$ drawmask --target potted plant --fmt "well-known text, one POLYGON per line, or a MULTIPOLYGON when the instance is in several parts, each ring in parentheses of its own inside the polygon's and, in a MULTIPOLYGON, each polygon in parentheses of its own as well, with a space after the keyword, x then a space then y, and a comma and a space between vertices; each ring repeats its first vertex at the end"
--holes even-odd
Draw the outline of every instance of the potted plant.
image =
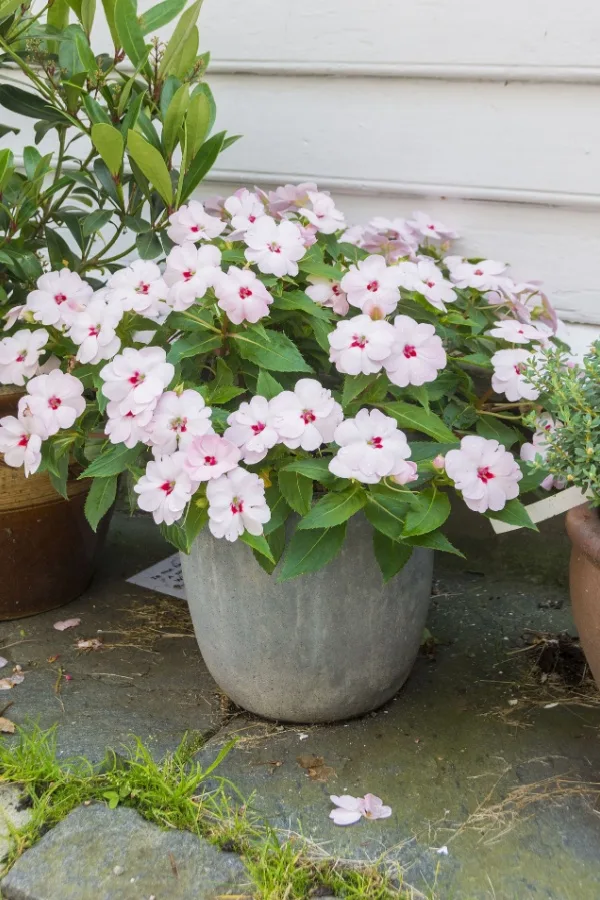
POLYGON ((581 363, 575 363, 561 347, 546 351, 531 373, 530 379, 540 393, 540 399, 547 413, 534 437, 535 453, 529 453, 549 474, 547 479, 559 487, 576 486, 589 498, 588 502, 570 509, 566 518, 567 531, 573 544, 570 566, 570 588, 573 614, 585 655, 596 681, 600 684, 600 531, 598 508, 600 501, 600 340, 593 344, 581 363))
MULTIPOLYGON (((203 78, 208 54, 198 55, 198 1, 180 15, 180 2, 162 3, 139 17, 131 0, 105 4, 114 44, 114 55, 94 53, 91 42, 95 5, 57 1, 35 14, 28 3, 5 3, 0 10, 0 104, 11 113, 34 119, 35 145, 24 148, 22 165, 18 168, 10 144, 12 123, 0 128, 6 146, 0 149, 0 303, 12 336, 4 345, 0 371, 2 413, 15 416, 26 378, 37 372, 40 352, 50 367, 64 361, 63 331, 71 310, 88 301, 117 268, 119 260, 135 251, 141 259, 153 259, 172 247, 163 227, 173 206, 189 196, 229 140, 223 132, 210 136, 215 114, 214 99, 203 78), (178 17, 177 25, 166 47, 146 34, 178 17), (49 296, 70 298, 62 305, 43 306, 49 296), (23 352, 25 363, 16 375, 10 364, 23 352), (19 87, 9 81, 19 72, 19 87)), ((0 619, 28 614, 65 603, 77 596, 90 580, 99 538, 86 525, 83 509, 90 482, 77 482, 76 473, 89 462, 71 444, 45 455, 44 471, 23 482, 4 464, 0 469, 3 499, 0 509, 0 552, 6 569, 0 590, 0 619), (28 565, 32 544, 37 550, 36 566, 28 565)), ((92 360, 86 349, 79 352, 80 363, 92 360)))
MULTIPOLYGON (((238 703, 264 716, 299 721, 326 721, 357 715, 381 704, 402 686, 418 650, 430 595, 433 550, 458 553, 441 531, 450 511, 448 489, 457 490, 471 510, 534 528, 518 496, 537 487, 545 475, 510 453, 529 437, 522 417, 533 409, 538 396, 524 375, 534 349, 552 342, 556 318, 538 286, 512 282, 504 264, 448 254, 452 231, 420 214, 410 221, 376 219, 365 229, 347 228, 331 197, 310 184, 268 192, 244 190, 206 205, 193 200, 169 215, 167 235, 175 244, 163 269, 140 260, 112 274, 105 289, 88 298, 66 289, 59 322, 47 326, 38 310, 54 310, 55 294, 31 292, 14 330, 23 330, 23 317, 35 349, 17 419, 0 422, 0 442, 7 464, 35 471, 71 453, 88 462, 80 478, 92 481, 85 512, 94 528, 112 504, 121 474, 127 478, 133 503, 151 513, 167 538, 182 551, 186 588, 201 650, 217 682, 238 703), (60 369, 40 377, 34 370, 50 351, 60 359, 60 369)), ((23 361, 12 359, 10 376, 23 374, 23 361)))

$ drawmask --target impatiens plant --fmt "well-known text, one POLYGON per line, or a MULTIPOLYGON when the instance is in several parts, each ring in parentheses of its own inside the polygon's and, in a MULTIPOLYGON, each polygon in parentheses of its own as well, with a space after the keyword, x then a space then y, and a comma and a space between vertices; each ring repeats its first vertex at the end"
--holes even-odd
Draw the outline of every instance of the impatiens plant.
POLYGON ((410 220, 375 219, 365 228, 348 228, 330 196, 308 184, 266 192, 243 190, 209 205, 193 201, 170 214, 167 232, 173 246, 163 267, 140 259, 111 274, 103 288, 94 292, 77 273, 64 269, 42 276, 0 343, 0 382, 25 386, 17 417, 1 420, 0 447, 9 465, 25 465, 25 474, 46 470, 64 494, 69 459, 80 465, 80 478, 92 480, 85 511, 93 528, 112 505, 120 476, 129 483, 131 503, 151 513, 168 539, 185 552, 205 526, 215 538, 248 543, 260 565, 283 580, 319 569, 335 557, 343 543, 349 518, 363 514, 372 526, 374 552, 386 581, 400 570, 416 546, 458 553, 441 531, 451 509, 447 490, 454 488, 473 511, 534 528, 518 495, 536 489, 549 474, 527 450, 518 462, 519 445, 532 446, 524 419, 541 407, 528 374, 530 363, 555 341, 556 317, 538 285, 514 283, 503 263, 449 255, 450 229, 420 213, 410 220))

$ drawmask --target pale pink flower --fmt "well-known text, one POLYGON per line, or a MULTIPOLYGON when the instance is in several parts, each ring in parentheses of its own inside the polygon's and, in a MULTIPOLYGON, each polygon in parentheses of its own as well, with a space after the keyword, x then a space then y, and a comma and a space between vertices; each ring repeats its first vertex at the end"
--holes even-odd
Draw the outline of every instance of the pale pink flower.
POLYGON ((170 215, 169 220, 170 224, 167 230, 168 237, 176 244, 183 244, 190 241, 194 243, 204 240, 209 241, 220 235, 226 227, 226 223, 215 217, 207 214, 201 202, 191 200, 188 205, 183 206, 176 212, 170 215))
POLYGON ((445 461, 446 472, 462 495, 467 506, 474 511, 482 513, 489 509, 496 511, 503 509, 507 502, 517 497, 519 493, 518 483, 523 476, 519 467, 512 454, 495 440, 490 440, 474 435, 469 435, 461 439, 460 449, 451 450, 446 454, 445 461))
POLYGON ((45 432, 49 436, 55 434, 61 429, 70 428, 76 420, 85 411, 86 402, 83 396, 84 387, 82 382, 74 376, 57 369, 48 374, 38 375, 29 381, 27 387, 28 395, 21 398, 19 402, 19 414, 24 417, 30 415, 43 422, 45 432))
POLYGON ((245 254, 247 260, 256 264, 259 270, 264 274, 273 274, 279 277, 286 275, 296 276, 299 270, 297 262, 305 255, 306 249, 303 242, 302 235, 297 226, 292 222, 285 220, 278 224, 270 216, 262 216, 246 232, 244 238, 247 247, 245 254))
POLYGON ((0 419, 0 452, 4 454, 4 462, 9 466, 17 468, 23 465, 25 477, 36 472, 41 462, 41 451, 42 437, 33 429, 34 421, 30 418, 7 416, 0 419))
POLYGON ((72 618, 66 620, 58 621, 54 623, 53 628, 58 631, 63 631, 78 626, 82 623, 80 618, 72 618))
POLYGON ((224 538, 232 542, 238 539, 245 531, 256 536, 262 534, 264 525, 271 519, 271 513, 265 499, 264 484, 259 476, 238 467, 215 480, 211 480, 207 485, 206 494, 208 501, 209 529, 215 538, 224 538))
POLYGON ((538 327, 512 319, 505 319, 497 322, 486 334, 513 344, 528 344, 534 341, 541 344, 547 343, 551 331, 544 326, 538 327))
POLYGON ((282 442, 290 449, 301 448, 306 451, 314 451, 324 443, 331 443, 336 428, 343 418, 341 406, 333 398, 330 390, 325 389, 317 380, 305 378, 297 382, 293 391, 283 391, 271 400, 269 406, 272 424, 282 442))
POLYGON ((141 509, 152 513, 156 524, 171 525, 181 517, 196 488, 184 465, 185 457, 181 451, 168 456, 164 456, 148 462, 145 473, 134 486, 134 490, 138 495, 138 505, 141 509))
POLYGON ((155 448, 155 455, 171 454, 178 450, 186 450, 195 438, 212 432, 211 409, 207 407, 203 398, 198 392, 189 388, 180 393, 169 391, 162 394, 155 409, 148 429, 152 444, 155 448))
POLYGON ((108 294, 107 299, 112 303, 118 303, 123 311, 134 311, 146 316, 153 314, 160 302, 164 302, 168 295, 168 288, 161 274, 160 268, 152 262, 141 260, 136 260, 129 266, 122 269, 111 276, 107 283, 108 294))
POLYGON ((344 317, 349 312, 349 306, 346 295, 338 282, 334 282, 324 278, 309 275, 308 280, 310 283, 305 292, 314 302, 322 306, 332 308, 335 313, 344 317))
POLYGON ((262 460, 270 449, 278 442, 279 436, 273 423, 275 416, 271 410, 270 403, 264 396, 256 395, 248 402, 243 402, 237 411, 230 414, 227 420, 229 425, 224 434, 224 438, 239 447, 243 455, 242 460, 248 464, 254 464, 262 460))
POLYGON ((446 366, 447 358, 441 339, 436 333, 433 325, 426 323, 418 323, 410 317, 402 315, 395 317, 394 324, 396 336, 390 356, 383 362, 390 381, 401 387, 410 385, 420 386, 437 378, 438 372, 446 366))
POLYGON ((169 288, 167 300, 170 307, 177 311, 183 311, 189 308, 196 300, 204 297, 208 288, 214 285, 217 277, 221 275, 221 251, 213 245, 208 244, 198 247, 190 241, 182 245, 174 247, 168 254, 164 280, 169 288))
POLYGON ((336 808, 331 811, 329 816, 336 825, 344 826, 354 824, 363 817, 370 820, 389 818, 392 814, 391 807, 384 805, 380 798, 369 793, 362 798, 356 798, 349 795, 331 795, 330 799, 336 808))
POLYGON ((430 217, 425 213, 418 211, 413 213, 413 219, 408 223, 414 232, 427 238, 440 241, 455 239, 459 236, 455 231, 449 228, 440 222, 430 217))
MULTIPOLYGON (((549 414, 544 414, 536 419, 536 429, 531 442, 525 443, 521 446, 520 455, 521 459, 531 462, 544 462, 547 456, 550 445, 548 441, 548 435, 554 431, 561 423, 557 422, 549 414)), ((547 491, 553 488, 562 489, 566 486, 566 481, 551 474, 541 482, 540 487, 547 491)))
POLYGON ((405 434, 399 430, 396 421, 377 410, 361 409, 354 418, 344 420, 335 430, 334 439, 340 448, 329 464, 330 472, 342 478, 352 478, 368 484, 373 484, 388 476, 400 476, 400 484, 413 480, 416 473, 416 466, 405 463, 411 453, 405 434))
POLYGON ((215 479, 237 467, 241 457, 241 451, 233 442, 215 434, 206 434, 202 436, 195 437, 188 447, 186 453, 186 469, 195 482, 203 482, 215 479))
POLYGON ((49 338, 48 332, 44 329, 39 329, 33 332, 23 329, 10 336, 0 340, 0 384, 21 386, 39 370, 39 358, 49 338))
POLYGON ((341 280, 341 287, 346 292, 348 301, 350 305, 357 307, 367 314, 377 311, 379 319, 395 310, 400 296, 398 286, 398 275, 396 267, 388 267, 383 256, 373 255, 355 265, 351 265, 349 270, 341 280))
POLYGON ((234 233, 228 236, 228 240, 234 240, 244 234, 258 219, 266 214, 264 205, 260 197, 255 193, 249 191, 245 188, 241 188, 225 200, 224 207, 231 217, 231 224, 234 233))
POLYGON ((365 236, 365 227, 361 225, 353 225, 344 232, 340 240, 343 242, 351 244, 355 246, 361 246, 365 236))
POLYGON ((109 401, 107 405, 107 421, 105 425, 105 432, 112 444, 122 444, 131 449, 141 442, 146 444, 150 443, 149 425, 152 419, 156 401, 138 412, 134 412, 126 406, 124 402, 109 401))
MULTIPOLYGON (((383 254, 387 261, 392 262, 404 257, 413 258, 418 247, 418 241, 406 220, 398 218, 391 220, 381 217, 376 217, 369 221, 362 235, 362 239, 356 243, 371 253, 383 254)), ((343 240, 349 240, 344 234, 343 240)))
POLYGON ((123 314, 122 308, 119 302, 109 300, 109 293, 105 290, 100 290, 94 295, 84 310, 76 314, 68 331, 68 335, 78 347, 76 359, 83 364, 94 364, 113 358, 120 349, 121 342, 115 330, 121 319, 123 314))
POLYGON ((438 454, 432 461, 432 467, 438 471, 442 473, 445 469, 445 458, 443 454, 438 454))
POLYGON ((122 416, 130 413, 137 414, 150 405, 154 405, 159 397, 168 386, 174 375, 174 366, 166 360, 166 351, 159 347, 146 347, 142 349, 126 348, 99 372, 103 381, 102 392, 107 399, 119 402, 122 416))
POLYGON ((504 393, 509 402, 514 402, 524 399, 532 401, 539 397, 539 391, 528 382, 525 374, 528 366, 532 363, 534 358, 530 349, 507 349, 497 351, 491 358, 491 362, 494 367, 492 379, 492 387, 496 393, 504 393))
POLYGON ((509 300, 515 313, 521 321, 529 323, 541 323, 554 333, 558 330, 559 321, 556 313, 549 299, 542 289, 542 282, 534 280, 516 284, 510 279, 505 278, 501 287, 504 298, 509 300))
POLYGON ((337 209, 333 200, 327 193, 308 191, 308 197, 312 208, 305 206, 298 211, 321 233, 326 234, 332 234, 345 227, 345 222, 343 214, 337 209))
POLYGON ((294 223, 299 230, 303 245, 307 249, 312 246, 317 242, 317 230, 314 225, 310 224, 306 225, 299 221, 295 221, 294 223))
POLYGON ((411 461, 406 460, 403 465, 399 464, 398 471, 390 476, 390 480, 400 485, 404 485, 417 480, 419 476, 417 464, 411 461))
MULTIPOLYGON (((23 304, 23 305, 14 306, 5 313, 3 317, 5 321, 4 330, 10 330, 17 321, 22 320, 26 317, 27 306, 23 304)), ((28 314, 33 318, 32 313, 28 314)))
POLYGON ((269 192, 267 197, 270 209, 274 215, 281 215, 291 210, 296 210, 307 205, 309 201, 309 192, 318 192, 317 184, 311 182, 307 182, 296 185, 289 184, 279 187, 274 191, 269 192))
POLYGON ((382 320, 373 320, 367 315, 361 315, 338 322, 335 330, 327 336, 331 347, 330 358, 340 373, 353 375, 374 373, 380 371, 391 352, 392 346, 397 338, 397 332, 389 322, 382 320))
POLYGON ((219 307, 225 312, 234 324, 239 324, 245 320, 254 323, 269 314, 269 307, 273 299, 264 285, 252 270, 231 266, 226 273, 222 273, 215 279, 214 290, 217 297, 219 307))
POLYGON ((397 267, 400 286, 410 291, 415 291, 423 295, 433 306, 442 311, 446 311, 446 303, 453 303, 457 298, 453 285, 445 279, 433 260, 426 258, 421 258, 414 262, 400 262, 397 267))
POLYGON ((31 311, 36 322, 59 327, 70 324, 74 314, 82 310, 90 299, 93 293, 92 287, 82 280, 78 274, 64 267, 62 270, 45 274, 40 277, 37 282, 37 289, 28 294, 26 302, 26 308, 31 311))
POLYGON ((505 263, 492 260, 482 260, 476 263, 470 263, 460 257, 445 257, 444 262, 449 269, 451 281, 460 289, 473 288, 483 292, 497 289, 500 277, 505 271, 507 267, 505 263))

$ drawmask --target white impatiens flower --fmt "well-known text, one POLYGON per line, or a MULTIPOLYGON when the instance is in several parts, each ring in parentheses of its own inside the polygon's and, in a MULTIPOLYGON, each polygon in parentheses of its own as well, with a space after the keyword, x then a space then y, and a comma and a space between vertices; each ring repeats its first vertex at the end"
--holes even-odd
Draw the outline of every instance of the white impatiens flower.
POLYGON ((128 448, 134 448, 139 442, 150 443, 149 427, 153 414, 153 407, 152 405, 135 414, 130 408, 125 412, 120 412, 124 405, 115 401, 110 401, 107 405, 107 421, 105 425, 105 431, 111 443, 116 444, 123 444, 128 448))
POLYGON ((184 466, 185 457, 182 451, 148 462, 145 473, 134 487, 134 491, 138 494, 138 505, 141 509, 152 513, 155 523, 170 526, 181 517, 196 488, 184 466))
POLYGON ((241 451, 234 443, 218 435, 208 433, 194 439, 187 448, 186 457, 186 468, 195 482, 199 483, 215 479, 235 468, 239 463, 241 456, 241 451))
POLYGON ((152 444, 155 448, 155 455, 171 454, 178 450, 186 450, 195 438, 212 432, 211 409, 207 407, 203 398, 198 392, 191 388, 178 393, 174 391, 168 391, 162 394, 154 410, 149 430, 152 444))
POLYGON ((64 267, 62 270, 45 274, 40 277, 37 282, 37 289, 28 294, 26 302, 26 309, 32 312, 35 321, 45 325, 60 327, 70 324, 74 315, 85 307, 93 293, 92 287, 82 280, 78 274, 64 267))
POLYGON ((82 382, 74 376, 56 369, 48 374, 38 375, 29 381, 27 387, 28 394, 19 400, 19 413, 22 418, 31 416, 43 423, 45 433, 50 436, 62 429, 70 428, 76 420, 85 410, 86 402, 83 396, 84 387, 82 382))
MULTIPOLYGON (((359 240, 350 240, 351 243, 357 243, 369 252, 383 255, 387 261, 392 262, 404 257, 413 258, 418 247, 418 239, 406 220, 398 218, 392 220, 382 217, 376 217, 371 219, 359 240)), ((345 242, 349 240, 347 233, 342 237, 345 242)))
POLYGON ((168 288, 161 274, 160 268, 153 262, 141 260, 136 260, 129 266, 122 269, 111 276, 107 283, 108 294, 107 299, 112 303, 118 303, 123 311, 134 311, 147 316, 152 316, 166 299, 168 294, 168 288))
POLYGON ((525 374, 528 366, 533 362, 534 358, 529 349, 506 349, 497 351, 491 358, 491 362, 494 367, 492 379, 492 387, 496 393, 504 393, 509 402, 514 402, 524 399, 532 401, 539 397, 539 391, 527 381, 525 374))
POLYGON ((373 320, 367 315, 361 315, 337 323, 335 330, 327 336, 331 347, 330 358, 340 373, 354 375, 375 373, 381 370, 385 361, 390 355, 392 347, 397 338, 397 332, 389 322, 382 320, 373 320))
POLYGON ((405 434, 399 430, 396 421, 377 410, 361 409, 354 418, 344 420, 335 430, 334 440, 341 448, 329 464, 330 471, 337 476, 343 478, 352 478, 368 484, 378 483, 383 477, 395 476, 396 481, 403 484, 416 479, 417 475, 416 465, 407 461, 411 454, 405 434))
POLYGON ((279 436, 277 431, 273 424, 274 415, 270 407, 270 403, 264 396, 256 395, 248 402, 243 402, 237 411, 230 414, 227 420, 229 425, 224 434, 224 438, 239 447, 243 455, 242 460, 248 464, 254 464, 262 460, 270 449, 277 443, 279 436))
POLYGON ((309 191, 308 196, 312 208, 303 207, 299 211, 300 215, 305 216, 312 225, 320 232, 324 234, 332 234, 345 227, 345 222, 344 215, 337 209, 333 200, 328 194, 321 192, 315 192, 309 191))
POLYGON ((523 323, 513 319, 506 319, 497 322, 486 334, 515 344, 528 344, 534 341, 540 344, 546 344, 553 331, 543 325, 534 326, 533 324, 523 323))
POLYGON ((78 347, 76 359, 83 364, 95 364, 103 360, 109 360, 119 351, 121 343, 115 332, 123 314, 121 305, 115 301, 108 301, 109 294, 105 289, 96 293, 83 311, 77 313, 72 322, 68 335, 78 347))
POLYGON ((382 799, 368 792, 364 797, 358 798, 348 795, 331 795, 330 799, 335 807, 330 813, 329 817, 336 825, 345 826, 357 823, 363 817, 369 820, 383 819, 392 816, 392 808, 383 804, 382 799))
POLYGON ((356 307, 374 318, 382 318, 395 310, 400 297, 398 286, 399 282, 397 268, 387 265, 384 257, 377 255, 372 255, 361 261, 356 265, 352 265, 341 281, 341 288, 346 293, 349 304, 356 307))
POLYGON ((270 401, 271 421, 282 443, 291 449, 301 448, 306 451, 314 451, 324 443, 331 443, 336 428, 343 418, 341 406, 333 398, 330 390, 325 389, 316 379, 305 379, 298 380, 293 391, 283 391, 270 401))
POLYGON ((264 205, 259 196, 255 193, 250 191, 245 188, 241 188, 224 201, 224 209, 231 215, 231 223, 234 233, 228 236, 228 240, 236 239, 243 235, 258 219, 266 214, 264 205))
POLYGON ((286 275, 296 276, 299 270, 297 262, 305 255, 306 249, 303 242, 302 234, 296 225, 289 221, 285 220, 278 224, 270 216, 262 216, 246 232, 244 239, 247 246, 245 254, 247 260, 256 264, 259 270, 265 274, 273 274, 279 277, 286 275))
POLYGON ((35 375, 39 367, 39 358, 49 338, 48 332, 44 329, 33 331, 23 329, 11 336, 0 340, 0 384, 22 386, 27 379, 35 375))
POLYGON ((342 289, 340 284, 321 277, 313 276, 308 276, 309 285, 304 292, 316 303, 322 306, 331 308, 338 315, 345 316, 349 310, 349 306, 345 292, 342 289))
POLYGON ((396 336, 390 356, 385 360, 384 365, 390 381, 401 387, 412 385, 419 386, 435 380, 439 371, 445 367, 447 359, 440 336, 436 335, 434 326, 427 323, 418 323, 410 317, 399 314, 394 321, 396 336))
POLYGON ((449 228, 440 222, 433 219, 423 212, 418 211, 413 213, 413 219, 409 221, 409 225, 413 229, 415 233, 427 238, 435 240, 444 241, 451 239, 456 239, 459 235, 453 230, 449 228))
POLYGON ((227 225, 219 219, 206 213, 202 203, 193 200, 187 205, 183 206, 176 212, 170 215, 169 220, 170 224, 166 231, 168 236, 175 244, 183 244, 187 242, 209 241, 220 235, 227 225))
POLYGON ((204 297, 208 288, 213 286, 217 277, 221 272, 221 251, 213 245, 205 245, 198 247, 189 241, 181 246, 177 246, 172 249, 167 258, 167 264, 164 276, 164 280, 169 288, 167 299, 168 304, 176 311, 183 311, 187 309, 198 299, 204 297))
POLYGON ((506 271, 507 267, 505 263, 492 260, 483 260, 477 263, 470 263, 460 257, 445 257, 444 262, 449 269, 451 281, 460 289, 473 288, 483 292, 494 290, 498 288, 502 274, 506 271))
POLYGON ((451 450, 445 455, 445 465, 446 473, 454 483, 457 490, 461 491, 464 501, 469 508, 483 514, 486 510, 501 511, 508 501, 517 497, 519 493, 519 482, 523 476, 519 467, 512 454, 495 440, 489 440, 473 434, 462 438, 460 448, 451 450))
POLYGON ((433 260, 428 258, 422 258, 414 262, 402 262, 398 264, 397 268, 400 285, 408 290, 417 292, 423 295, 433 306, 442 311, 446 311, 445 303, 453 303, 457 298, 453 285, 445 279, 433 260))
POLYGON ((239 324, 245 320, 254 323, 269 314, 269 305, 274 301, 266 288, 254 272, 249 269, 240 269, 232 265, 226 273, 222 273, 215 279, 214 290, 217 297, 219 307, 225 312, 234 324, 239 324))
POLYGON ((159 347, 146 347, 142 349, 127 348, 100 371, 100 376, 103 381, 102 393, 107 399, 119 402, 121 415, 140 413, 150 405, 154 405, 174 376, 174 366, 166 361, 166 351, 159 347))
POLYGON ((264 484, 258 475, 248 472, 240 467, 238 467, 207 484, 206 494, 208 501, 209 529, 215 538, 224 538, 232 542, 236 540, 246 531, 255 536, 262 534, 264 525, 271 519, 271 513, 265 499, 264 484))
POLYGON ((21 417, 7 416, 0 419, 0 452, 4 454, 4 461, 7 465, 17 468, 23 465, 25 477, 36 472, 41 462, 41 449, 42 437, 36 430, 36 424, 32 417, 21 417))

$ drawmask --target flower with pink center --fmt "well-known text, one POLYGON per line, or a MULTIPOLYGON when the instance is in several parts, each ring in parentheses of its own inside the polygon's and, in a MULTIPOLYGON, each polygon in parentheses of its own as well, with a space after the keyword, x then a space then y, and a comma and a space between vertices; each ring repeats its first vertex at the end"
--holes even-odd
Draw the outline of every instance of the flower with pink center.
POLYGON ((120 411, 123 416, 129 413, 137 414, 151 405, 154 406, 159 397, 168 386, 174 375, 174 366, 166 360, 166 351, 159 347, 146 347, 142 349, 126 348, 99 372, 103 381, 102 394, 108 399, 120 403, 120 411))
POLYGON ((345 227, 345 220, 343 214, 336 208, 335 203, 328 193, 321 192, 308 191, 308 198, 312 207, 304 206, 299 210, 299 214, 304 216, 320 233, 327 234, 332 234, 345 227))
POLYGON ((41 451, 42 437, 35 429, 35 423, 31 417, 27 418, 10 416, 0 418, 0 452, 4 454, 3 458, 6 465, 16 468, 23 466, 26 477, 36 472, 41 462, 41 451))
POLYGON ((28 394, 19 400, 19 412, 21 416, 31 415, 43 422, 45 432, 49 437, 62 429, 70 428, 86 408, 86 402, 83 397, 84 385, 77 377, 56 369, 48 374, 38 375, 29 381, 27 387, 28 394))
POLYGON ((473 288, 483 292, 494 290, 498 288, 500 279, 507 267, 505 263, 492 260, 482 260, 476 263, 471 263, 460 257, 445 257, 444 263, 449 270, 451 281, 460 289, 473 288))
POLYGON ((48 273, 41 276, 37 282, 37 289, 28 294, 26 302, 26 309, 32 312, 36 322, 57 327, 70 324, 74 315, 85 308, 93 293, 92 287, 82 280, 78 274, 64 267, 62 270, 48 273))
POLYGON ((270 191, 267 196, 269 207, 273 215, 282 215, 291 210, 297 210, 307 205, 309 201, 309 192, 318 192, 317 184, 311 182, 307 182, 296 185, 286 184, 288 185, 278 187, 275 191, 270 191))
POLYGON ((0 340, 0 384, 21 386, 39 370, 39 358, 49 338, 48 332, 44 329, 33 331, 23 329, 10 336, 0 340))
POLYGON ((142 510, 151 512, 156 524, 171 525, 181 517, 196 488, 185 467, 185 456, 181 451, 148 462, 145 473, 134 486, 134 490, 138 495, 138 505, 142 510))
POLYGON ((279 441, 279 435, 273 423, 274 415, 271 410, 270 403, 264 396, 256 395, 248 402, 243 402, 237 411, 230 414, 227 420, 229 425, 224 434, 224 438, 239 447, 242 453, 243 463, 254 464, 262 460, 270 449, 279 441))
POLYGON ((397 267, 400 286, 408 290, 420 293, 428 300, 431 305, 444 312, 446 311, 446 303, 453 303, 457 298, 453 285, 445 279, 433 260, 425 257, 419 259, 415 262, 400 262, 397 267))
POLYGON ((235 542, 245 531, 256 536, 262 534, 264 525, 271 519, 271 512, 266 502, 264 484, 258 475, 249 472, 238 466, 228 473, 208 483, 206 490, 208 502, 209 528, 213 536, 235 542))
POLYGON ((439 371, 446 366, 447 358, 441 339, 435 332, 434 326, 428 323, 418 323, 410 317, 402 315, 395 317, 394 324, 396 337, 390 356, 385 360, 384 364, 389 380, 401 387, 411 385, 420 386, 436 379, 439 371))
POLYGON ((492 378, 492 388, 497 393, 503 393, 510 402, 515 402, 523 399, 531 401, 536 400, 539 396, 539 391, 529 383, 526 377, 527 366, 533 364, 534 358, 530 349, 504 349, 496 352, 491 359, 494 370, 492 378))
POLYGON ((331 443, 336 428, 343 419, 342 407, 333 398, 330 390, 324 388, 317 380, 304 378, 297 382, 293 391, 283 391, 272 399, 269 404, 272 425, 279 436, 280 441, 291 449, 301 448, 306 451, 314 451, 324 443, 331 443))
POLYGON ((425 213, 418 211, 413 213, 413 219, 408 222, 415 233, 431 240, 444 241, 455 239, 459 237, 457 233, 440 222, 430 217, 425 213))
POLYGON ((325 278, 314 276, 309 276, 308 280, 310 283, 305 292, 313 301, 319 305, 330 308, 338 315, 345 316, 349 310, 349 306, 346 295, 338 282, 331 281, 325 278))
POLYGON ((493 511, 501 511, 508 501, 517 497, 519 493, 519 482, 523 476, 519 467, 512 454, 495 440, 489 440, 473 434, 462 438, 460 448, 448 451, 445 457, 446 473, 454 483, 457 490, 461 491, 464 501, 469 508, 477 512, 484 513, 489 509, 493 511))
POLYGON ((363 817, 371 820, 389 818, 392 814, 391 807, 384 805, 381 799, 373 794, 368 793, 362 798, 358 798, 348 795, 331 795, 330 799, 336 808, 331 811, 329 816, 336 825, 345 826, 357 823, 363 817))
POLYGON ((203 482, 215 479, 237 467, 241 457, 241 451, 233 442, 215 434, 206 434, 199 437, 195 437, 186 449, 186 469, 195 482, 203 482))
POLYGON ((497 322, 486 334, 513 344, 528 344, 534 341, 540 344, 546 344, 552 332, 544 326, 538 327, 531 324, 523 323, 513 319, 505 319, 497 322))
POLYGON ((150 439, 149 427, 154 413, 154 403, 138 412, 133 412, 131 408, 125 408, 123 402, 109 401, 107 405, 107 421, 105 425, 105 432, 112 444, 123 444, 130 449, 134 447, 139 443, 150 444, 150 439))
POLYGON ((211 420, 211 409, 207 407, 203 398, 198 392, 191 388, 180 392, 168 391, 162 394, 154 410, 149 429, 151 442, 155 449, 155 455, 171 454, 178 450, 186 450, 196 438, 213 432, 211 420))
POLYGON ((382 369, 384 363, 390 356, 393 345, 397 337, 397 332, 389 322, 382 320, 373 320, 367 315, 361 315, 338 322, 335 330, 327 336, 331 347, 329 360, 334 363, 339 372, 352 375, 376 373, 382 369))
POLYGON ((235 325, 246 321, 254 323, 269 314, 269 307, 273 300, 267 289, 253 271, 231 266, 226 273, 222 273, 215 279, 214 290, 218 300, 218 305, 235 325))
MULTIPOLYGON (((406 220, 398 218, 391 220, 381 217, 376 217, 370 220, 358 244, 371 253, 382 254, 388 262, 393 262, 403 257, 413 258, 418 247, 418 241, 406 220)), ((345 234, 342 239, 348 240, 345 234)))
POLYGON ((76 314, 68 331, 68 335, 78 347, 76 359, 83 364, 94 364, 113 358, 120 349, 121 342, 115 331, 123 315, 122 307, 118 301, 109 300, 109 291, 101 290, 96 292, 87 306, 84 310, 76 314))
POLYGON ((187 242, 209 241, 222 234, 227 224, 220 219, 208 214, 200 202, 192 200, 187 205, 183 206, 169 217, 170 224, 166 231, 168 236, 175 244, 183 244, 187 242))
POLYGON ((250 191, 245 188, 241 188, 225 200, 224 207, 231 217, 231 225, 233 230, 233 234, 228 236, 228 240, 232 240, 239 239, 258 219, 266 214, 264 205, 260 197, 255 193, 250 191))
POLYGON ((400 296, 398 286, 398 274, 395 267, 388 267, 383 256, 373 255, 361 261, 356 265, 351 265, 349 270, 341 280, 341 287, 346 293, 349 304, 358 308, 368 315, 377 310, 379 319, 395 310, 400 296))
POLYGON ((305 255, 306 251, 301 232, 295 224, 289 221, 285 220, 278 224, 270 216, 262 216, 245 233, 244 240, 247 246, 245 254, 247 260, 256 264, 259 270, 264 274, 273 274, 279 277, 286 275, 296 276, 299 270, 297 262, 305 255))
POLYGON ((122 269, 111 276, 107 283, 108 294, 107 299, 112 303, 118 303, 123 311, 134 311, 144 315, 152 314, 157 304, 167 299, 168 289, 158 266, 154 263, 142 260, 136 260, 129 266, 122 269))
POLYGON ((344 420, 335 430, 334 439, 340 448, 329 464, 329 470, 338 477, 355 479, 367 484, 375 484, 385 477, 395 476, 403 484, 416 478, 416 464, 406 462, 411 454, 405 434, 399 430, 396 421, 377 410, 361 409, 354 418, 344 420))
POLYGON ((174 247, 168 254, 164 280, 169 289, 167 300, 170 307, 177 311, 183 311, 187 309, 198 299, 204 297, 208 288, 214 285, 217 277, 221 275, 221 251, 213 245, 208 244, 198 247, 190 241, 182 245, 174 247))
POLYGON ((486 297, 491 304, 500 304, 508 302, 521 322, 533 324, 541 324, 555 334, 559 324, 557 314, 547 296, 542 289, 542 282, 534 280, 517 284, 511 279, 507 277, 500 280, 499 289, 486 297))

